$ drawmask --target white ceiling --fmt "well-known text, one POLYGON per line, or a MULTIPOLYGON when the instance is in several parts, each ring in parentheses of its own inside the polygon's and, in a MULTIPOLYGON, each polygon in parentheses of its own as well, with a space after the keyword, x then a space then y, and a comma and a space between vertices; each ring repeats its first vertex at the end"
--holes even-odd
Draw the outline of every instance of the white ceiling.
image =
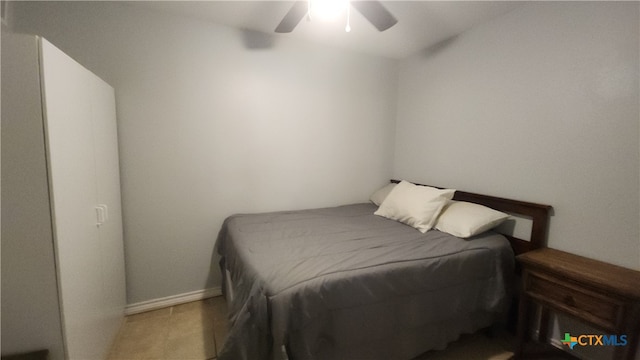
POLYGON ((141 1, 126 3, 131 5, 230 26, 262 32, 278 37, 290 37, 352 49, 362 52, 394 58, 402 58, 420 51, 463 32, 468 29, 521 6, 525 2, 511 1, 382 1, 383 5, 398 19, 398 24, 383 32, 379 32, 353 8, 351 12, 351 33, 344 32, 346 17, 336 22, 328 23, 302 20, 291 34, 275 34, 274 29, 292 5, 294 1, 141 1))

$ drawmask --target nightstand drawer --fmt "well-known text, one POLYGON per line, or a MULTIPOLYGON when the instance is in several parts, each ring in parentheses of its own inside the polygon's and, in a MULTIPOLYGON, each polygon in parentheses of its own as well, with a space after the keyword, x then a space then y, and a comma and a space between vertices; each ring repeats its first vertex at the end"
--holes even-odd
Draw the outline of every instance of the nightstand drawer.
POLYGON ((539 301, 546 302, 575 315, 581 318, 587 318, 594 323, 609 329, 616 329, 624 304, 603 294, 589 291, 585 289, 575 287, 556 278, 546 276, 542 274, 529 272, 527 278, 527 283, 524 290, 531 296, 538 299, 539 301))
MULTIPOLYGON (((636 360, 636 350, 640 337, 640 283, 640 272, 557 250, 546 248, 542 248, 521 254, 516 258, 522 266, 522 287, 519 300, 518 333, 518 341, 513 358, 519 360, 526 357, 525 348, 531 329, 532 305, 538 305, 540 320, 538 327, 538 342, 545 343, 549 342, 548 333, 550 329, 550 315, 554 312, 560 314, 564 313, 595 327, 601 334, 627 334, 627 345, 613 348, 612 359, 636 360)), ((560 328, 560 333, 574 333, 578 329, 568 328, 560 328)))

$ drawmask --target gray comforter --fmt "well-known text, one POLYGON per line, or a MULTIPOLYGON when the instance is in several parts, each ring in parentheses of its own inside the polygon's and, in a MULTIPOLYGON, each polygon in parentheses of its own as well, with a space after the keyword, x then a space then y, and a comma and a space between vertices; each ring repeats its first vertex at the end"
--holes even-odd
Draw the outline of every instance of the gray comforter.
POLYGON ((226 360, 293 359, 410 359, 427 350, 443 348, 462 333, 471 332, 490 325, 504 314, 509 302, 508 289, 513 271, 513 254, 507 240, 500 235, 490 232, 465 240, 433 230, 423 234, 408 226, 374 215, 376 208, 373 204, 356 204, 332 208, 232 216, 226 219, 219 234, 217 246, 223 269, 231 273, 233 298, 230 302, 230 330, 219 359, 226 360))

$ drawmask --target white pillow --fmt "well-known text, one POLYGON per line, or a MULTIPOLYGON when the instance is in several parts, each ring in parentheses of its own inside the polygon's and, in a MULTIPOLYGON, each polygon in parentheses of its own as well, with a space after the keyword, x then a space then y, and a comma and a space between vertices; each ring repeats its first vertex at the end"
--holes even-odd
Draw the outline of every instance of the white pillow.
POLYGON ((390 192, 394 189, 397 184, 395 183, 390 183, 374 192, 371 196, 370 199, 375 205, 380 206, 381 204, 386 198, 390 192))
POLYGON ((453 197, 455 190, 449 189, 442 190, 431 187, 423 186, 418 186, 408 182, 402 181, 391 191, 374 214, 402 222, 415 228, 424 233, 432 228, 440 212, 447 202, 453 197))
POLYGON ((455 201, 450 201, 444 208, 437 220, 435 228, 439 230, 461 238, 467 238, 491 229, 497 226, 507 219, 509 215, 481 205, 467 202, 455 201))

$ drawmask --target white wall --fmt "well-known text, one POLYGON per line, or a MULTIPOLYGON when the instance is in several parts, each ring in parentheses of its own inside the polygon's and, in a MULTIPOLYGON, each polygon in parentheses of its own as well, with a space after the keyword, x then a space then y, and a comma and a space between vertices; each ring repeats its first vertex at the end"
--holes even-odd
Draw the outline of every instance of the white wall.
POLYGON ((633 268, 640 268, 640 196, 638 74, 638 2, 571 2, 533 3, 466 32, 448 42, 400 62, 397 121, 395 128, 396 64, 392 61, 279 38, 269 50, 246 50, 241 32, 226 27, 144 12, 120 3, 51 2, 47 3, 14 2, 14 27, 19 31, 41 34, 117 88, 129 302, 133 303, 219 285, 217 269, 212 259, 214 239, 222 219, 230 213, 330 205, 364 199, 390 176, 554 205, 555 213, 551 220, 549 246, 633 268), (395 133, 395 167, 392 173, 395 133))
POLYGON ((327 206, 366 200, 372 191, 386 182, 392 170, 397 62, 389 60, 306 43, 277 38, 270 49, 246 49, 241 31, 208 23, 141 11, 122 3, 106 2, 16 2, 13 10, 15 31, 40 34, 115 87, 117 99, 129 304, 219 286, 220 282, 214 250, 215 239, 223 218, 233 213, 327 206))
POLYGON ((639 148, 639 2, 534 2, 466 32, 447 42, 401 61, 400 69, 394 176, 422 182, 548 204, 554 207, 548 246, 631 268, 640 269, 639 148))

